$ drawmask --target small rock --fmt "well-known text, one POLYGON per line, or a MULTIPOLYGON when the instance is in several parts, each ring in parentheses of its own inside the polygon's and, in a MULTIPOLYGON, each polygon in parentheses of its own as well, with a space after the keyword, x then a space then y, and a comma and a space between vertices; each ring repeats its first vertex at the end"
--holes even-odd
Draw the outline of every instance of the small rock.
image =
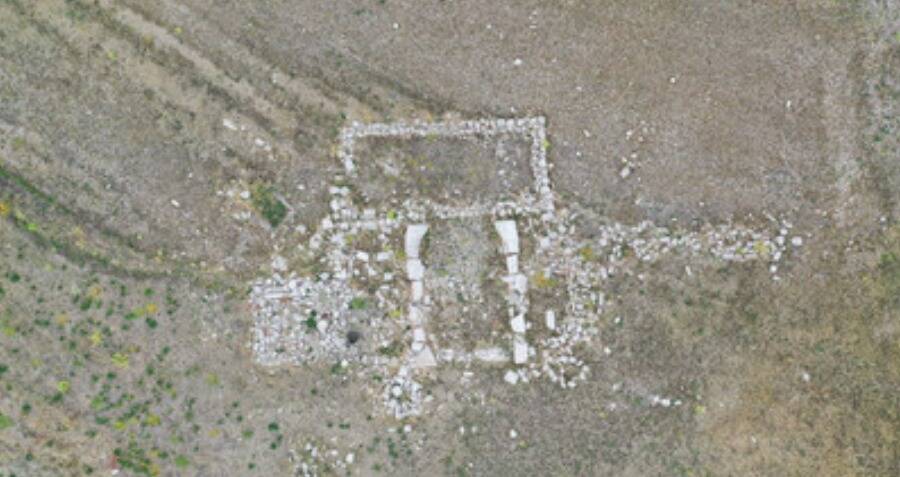
POLYGON ((508 370, 504 375, 504 381, 512 385, 515 385, 519 380, 519 374, 512 370, 508 370))
POLYGON ((287 261, 284 257, 280 256, 274 256, 271 265, 274 271, 283 272, 287 270, 287 261))
POLYGON ((520 334, 525 333, 526 329, 526 322, 523 315, 518 315, 509 322, 514 333, 520 334))

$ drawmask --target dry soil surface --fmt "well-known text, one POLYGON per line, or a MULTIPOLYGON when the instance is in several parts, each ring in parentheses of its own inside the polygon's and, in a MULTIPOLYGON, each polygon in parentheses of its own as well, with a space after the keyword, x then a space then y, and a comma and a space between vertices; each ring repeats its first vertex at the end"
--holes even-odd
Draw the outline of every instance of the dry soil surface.
MULTIPOLYGON (((0 476, 112 475, 709 476, 900 476, 900 6, 893 0, 714 1, 442 0, 0 0, 0 476), (576 217, 573 241, 595 241, 610 224, 650 222, 676 237, 708 227, 790 228, 783 262, 732 261, 675 254, 648 262, 634 260, 603 284, 604 306, 596 308, 598 338, 577 350, 591 372, 571 390, 543 380, 511 385, 491 366, 446 367, 428 373, 430 399, 421 415, 397 419, 371 391, 384 378, 334 361, 275 367, 258 365, 250 345, 255 313, 249 299, 251 284, 281 269, 308 278, 320 272, 306 245, 329 210, 329 189, 343 169, 338 157, 341 129, 355 122, 440 121, 545 116, 546 150, 557 208, 576 217)), ((493 252, 464 241, 487 235, 491 225, 475 223, 446 234, 441 266, 475 282, 493 252)), ((453 160, 470 146, 421 142, 390 144, 406 162, 453 160)), ((465 172, 440 163, 423 178, 429 190, 452 190, 465 172)), ((475 195, 492 196, 498 183, 473 166, 475 195)), ((603 267, 607 258, 581 246, 583 260, 603 267)), ((639 243, 619 250, 627 261, 639 243)))

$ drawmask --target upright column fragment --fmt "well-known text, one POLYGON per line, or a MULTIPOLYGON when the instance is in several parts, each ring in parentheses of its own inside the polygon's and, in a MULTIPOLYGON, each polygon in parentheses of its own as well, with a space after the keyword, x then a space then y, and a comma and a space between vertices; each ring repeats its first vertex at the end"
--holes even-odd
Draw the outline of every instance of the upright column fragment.
POLYGON ((412 354, 410 358, 410 366, 414 368, 420 368, 437 366, 436 360, 432 351, 428 345, 427 333, 425 327, 427 321, 425 312, 424 275, 425 268, 420 255, 422 241, 428 230, 428 224, 414 224, 407 227, 404 240, 404 247, 406 258, 406 273, 410 282, 411 296, 409 308, 407 316, 412 328, 412 354))
POLYGON ((513 360, 515 364, 525 364, 528 359, 528 347, 525 335, 527 328, 526 314, 527 310, 527 279, 519 270, 519 239, 516 222, 512 220, 502 220, 494 222, 495 228, 502 241, 502 252, 505 258, 507 273, 504 279, 509 288, 507 297, 510 317, 509 323, 513 334, 513 360))

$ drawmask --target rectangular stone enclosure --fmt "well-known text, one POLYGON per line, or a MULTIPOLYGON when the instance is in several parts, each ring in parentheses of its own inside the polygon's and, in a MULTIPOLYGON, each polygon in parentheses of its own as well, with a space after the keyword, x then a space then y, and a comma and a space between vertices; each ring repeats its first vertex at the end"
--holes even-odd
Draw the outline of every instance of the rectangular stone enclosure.
MULTIPOLYGON (((340 155, 355 203, 366 209, 368 220, 400 217, 403 232, 402 247, 409 292, 404 318, 409 326, 409 365, 415 368, 434 366, 440 362, 486 362, 526 364, 533 353, 527 342, 528 280, 522 270, 523 255, 518 221, 527 215, 546 220, 553 217, 554 209, 546 158, 547 142, 543 117, 428 123, 355 124, 342 131, 340 155), (500 321, 487 315, 500 314, 500 321), (450 323, 452 319, 468 321, 450 323)), ((355 217, 347 228, 366 228, 355 217)))

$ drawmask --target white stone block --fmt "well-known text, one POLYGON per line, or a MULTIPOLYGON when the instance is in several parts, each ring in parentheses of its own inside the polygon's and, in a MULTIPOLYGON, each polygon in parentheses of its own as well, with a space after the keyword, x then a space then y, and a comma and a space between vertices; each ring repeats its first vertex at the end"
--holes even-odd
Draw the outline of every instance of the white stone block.
POLYGON ((411 324, 416 325, 423 323, 425 315, 423 310, 417 306, 410 306, 408 312, 408 319, 411 324))
POLYGON ((515 364, 523 364, 527 362, 528 356, 528 346, 523 336, 515 335, 513 342, 513 360, 515 364))
POLYGON ((422 240, 428 229, 428 224, 414 224, 407 227, 405 237, 405 253, 408 258, 418 258, 422 240))
POLYGON ((415 258, 407 259, 406 267, 407 273, 407 278, 413 282, 417 281, 421 281, 424 276, 424 266, 421 260, 415 258))
POLYGON ((519 273, 518 265, 518 255, 514 254, 506 257, 506 261, 507 271, 511 276, 519 273))
POLYGON ((508 359, 506 352, 499 348, 494 347, 492 348, 484 348, 476 349, 473 354, 476 360, 488 363, 499 363, 506 362, 508 359))
POLYGON ((555 312, 552 310, 547 310, 545 315, 545 319, 546 327, 550 330, 556 330, 556 321, 555 312))
POLYGON ((504 380, 508 383, 512 385, 515 385, 519 380, 519 374, 512 370, 508 370, 504 375, 504 380))
POLYGON ((411 284, 411 297, 413 302, 420 302, 424 297, 424 287, 422 281, 412 281, 411 284))
POLYGON ((516 293, 523 294, 527 292, 528 281, 526 276, 522 274, 517 274, 504 277, 503 279, 509 286, 511 291, 516 293))
POLYGON ((495 228, 500 237, 503 244, 503 253, 506 255, 519 253, 519 239, 516 224, 514 220, 503 220, 495 222, 495 228))
POLYGON ((510 321, 510 325, 514 333, 519 334, 524 334, 526 330, 526 323, 525 319, 523 315, 518 315, 510 321))
POLYGON ((413 368, 427 368, 434 367, 438 364, 433 353, 429 347, 425 347, 413 356, 410 361, 410 366, 413 368))

